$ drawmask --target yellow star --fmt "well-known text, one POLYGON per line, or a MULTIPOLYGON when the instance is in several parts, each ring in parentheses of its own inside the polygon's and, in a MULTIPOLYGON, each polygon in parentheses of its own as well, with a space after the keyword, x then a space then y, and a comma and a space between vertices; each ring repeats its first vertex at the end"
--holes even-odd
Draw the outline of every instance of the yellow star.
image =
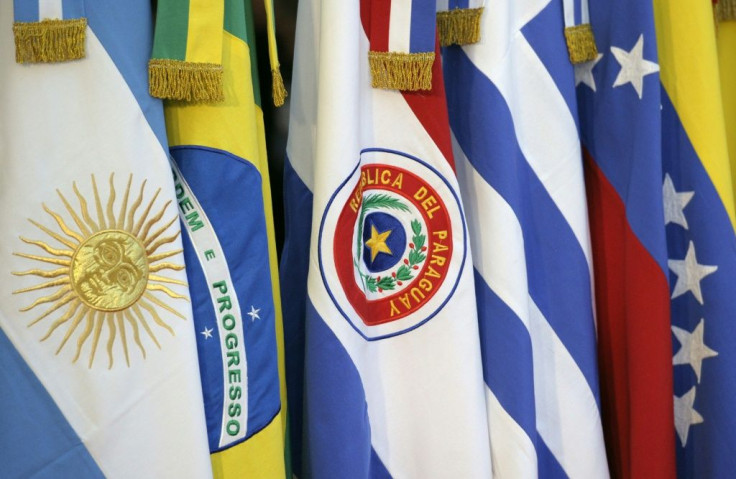
POLYGON ((393 230, 388 230, 384 232, 379 234, 374 225, 371 225, 371 237, 364 242, 366 246, 371 249, 371 261, 372 263, 379 252, 390 254, 392 254, 392 252, 386 244, 386 240, 393 230))

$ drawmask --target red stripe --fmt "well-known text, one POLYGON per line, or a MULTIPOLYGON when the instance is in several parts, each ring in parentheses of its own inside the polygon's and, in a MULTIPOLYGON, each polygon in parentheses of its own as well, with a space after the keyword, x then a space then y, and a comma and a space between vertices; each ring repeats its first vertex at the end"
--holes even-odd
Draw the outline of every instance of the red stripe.
POLYGON ((600 372, 603 425, 612 477, 676 478, 675 443, 673 420, 673 388, 672 351, 669 312, 669 287, 663 271, 637 238, 627 221, 625 205, 588 152, 584 150, 586 180, 592 240, 598 325, 598 355, 600 372))
POLYGON ((370 47, 371 51, 382 52, 388 52, 390 15, 391 7, 391 0, 372 0, 361 2, 361 14, 364 25, 364 31, 369 32, 370 47), (369 21, 369 25, 366 25, 363 8, 367 4, 370 11, 369 21))

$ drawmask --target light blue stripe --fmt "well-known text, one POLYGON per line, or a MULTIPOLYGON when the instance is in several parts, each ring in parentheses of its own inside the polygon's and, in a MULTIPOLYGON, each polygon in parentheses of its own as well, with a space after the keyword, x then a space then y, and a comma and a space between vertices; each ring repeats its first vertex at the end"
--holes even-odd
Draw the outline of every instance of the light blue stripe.
POLYGON ((39 22, 39 0, 14 0, 14 22, 39 22))
POLYGON ((453 132, 470 161, 485 181, 495 189, 513 209, 521 225, 524 241, 530 295, 533 299, 582 372, 598 404, 599 400, 595 337, 591 297, 591 286, 587 261, 574 233, 519 149, 510 112, 500 92, 473 64, 460 48, 446 48, 443 60, 448 96, 448 109, 453 132))
POLYGON ((64 19, 75 19, 80 18, 85 16, 84 0, 62 0, 62 11, 64 19))
POLYGON ((413 0, 411 10, 410 41, 410 53, 435 52, 436 17, 436 7, 434 2, 429 2, 425 0, 413 0))
POLYGON ((0 330, 0 404, 0 476, 4 478, 100 478, 104 476, 80 439, 44 387, 18 353, 1 328, 0 330))

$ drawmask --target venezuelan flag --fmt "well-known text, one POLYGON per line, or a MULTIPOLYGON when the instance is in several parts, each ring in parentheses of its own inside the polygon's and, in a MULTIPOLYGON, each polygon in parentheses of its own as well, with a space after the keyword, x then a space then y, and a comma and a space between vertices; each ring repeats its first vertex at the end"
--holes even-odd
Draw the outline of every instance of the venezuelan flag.
MULTIPOLYGON (((282 329, 275 245, 263 119, 254 50, 254 34, 250 0, 227 0, 223 2, 189 0, 187 9, 175 11, 181 15, 161 15, 161 8, 173 7, 160 0, 154 59, 150 65, 151 90, 176 99, 165 104, 166 124, 180 215, 186 232, 184 236, 185 254, 195 319, 208 433, 214 477, 243 476, 263 478, 285 477, 284 445, 286 405, 283 381, 282 329), (216 92, 210 102, 180 100, 195 99, 200 91, 216 92), (162 76, 152 71, 162 65, 180 69, 162 76), (184 33, 166 23, 176 21, 184 33), (163 87, 157 81, 170 82, 163 87)), ((273 28, 273 9, 267 1, 269 24, 273 28)))
POLYGON ((736 438, 736 412, 730 399, 736 394, 736 326, 733 321, 736 299, 733 294, 733 285, 736 280, 736 237, 734 233, 734 202, 721 91, 714 19, 711 2, 655 0, 654 5, 662 84, 662 123, 663 187, 671 295, 674 383, 674 422, 676 435, 678 477, 729 477, 736 468, 736 462, 731 445, 736 438))

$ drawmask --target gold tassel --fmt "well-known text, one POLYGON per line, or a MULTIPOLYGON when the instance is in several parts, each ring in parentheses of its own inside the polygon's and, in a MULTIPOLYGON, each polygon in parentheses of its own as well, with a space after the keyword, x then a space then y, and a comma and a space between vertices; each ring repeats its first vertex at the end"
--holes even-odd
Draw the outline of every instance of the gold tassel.
POLYGON ((719 0, 715 6, 716 18, 719 22, 724 21, 736 21, 736 0, 719 0))
POLYGON ((272 76, 272 96, 274 104, 277 108, 283 105, 288 94, 284 85, 283 79, 279 68, 278 66, 271 70, 272 76))
POLYGON ((435 58, 435 52, 414 53, 382 52, 369 51, 369 62, 372 79, 372 87, 377 88, 411 91, 424 90, 432 90, 432 68, 435 58))
POLYGON ((223 75, 223 69, 222 65, 211 63, 198 63, 167 59, 150 59, 149 64, 149 93, 154 97, 173 100, 182 100, 192 102, 224 102, 223 75))
POLYGON ((37 22, 17 22, 13 24, 16 52, 16 63, 60 62, 80 59, 85 57, 85 42, 87 22, 86 18, 63 20, 56 19, 37 22))
POLYGON ((441 11, 437 13, 437 28, 439 33, 440 43, 443 47, 455 44, 461 45, 477 43, 480 39, 480 21, 483 10, 483 7, 470 9, 461 9, 459 8, 447 11, 441 11))
POLYGON ((566 27, 564 31, 570 59, 571 63, 576 64, 583 63, 594 60, 598 54, 592 29, 590 24, 582 24, 571 27, 566 27))

